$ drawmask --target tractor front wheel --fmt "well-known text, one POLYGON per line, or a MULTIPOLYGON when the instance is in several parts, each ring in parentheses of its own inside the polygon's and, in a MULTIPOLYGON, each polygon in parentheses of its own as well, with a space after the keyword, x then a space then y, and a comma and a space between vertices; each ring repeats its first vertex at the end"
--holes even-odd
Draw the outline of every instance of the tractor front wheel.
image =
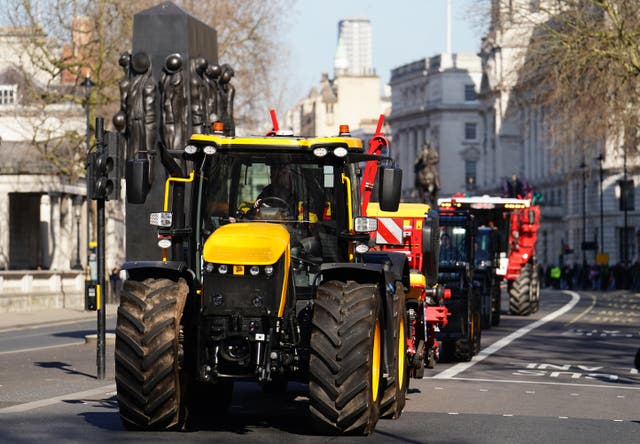
POLYGON ((180 379, 181 365, 180 323, 189 288, 183 278, 177 282, 167 279, 147 279, 142 282, 130 280, 124 282, 117 318, 115 353, 115 375, 120 416, 125 428, 137 430, 166 430, 180 428, 184 419, 184 412, 181 401, 182 396, 180 379))
POLYGON ((382 334, 384 322, 378 286, 374 284, 361 284, 351 281, 328 281, 318 287, 312 320, 309 393, 310 399, 310 412, 314 426, 318 432, 333 434, 356 434, 367 435, 372 433, 379 418, 382 393, 382 334))

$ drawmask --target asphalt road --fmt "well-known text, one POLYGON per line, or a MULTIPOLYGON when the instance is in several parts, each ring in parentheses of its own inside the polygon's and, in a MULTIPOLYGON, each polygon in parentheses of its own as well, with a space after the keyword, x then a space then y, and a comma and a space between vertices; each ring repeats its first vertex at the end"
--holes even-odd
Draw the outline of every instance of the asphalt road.
MULTIPOLYGON (((513 443, 636 443, 640 434, 640 376, 633 367, 633 358, 640 343, 640 295, 619 292, 599 293, 574 293, 545 290, 542 295, 541 310, 530 317, 514 317, 503 314, 501 326, 483 331, 482 352, 469 363, 439 363, 421 380, 412 380, 406 408, 399 420, 380 420, 374 434, 369 438, 313 436, 308 426, 306 385, 290 384, 288 394, 266 396, 256 385, 245 383, 237 386, 229 415, 211 421, 190 432, 148 433, 124 431, 119 420, 113 372, 113 346, 107 346, 107 370, 105 380, 96 380, 96 346, 83 341, 84 335, 95 331, 95 322, 0 333, 0 442, 15 443, 154 442, 296 442, 513 443)), ((113 319, 106 327, 113 330, 113 319)))

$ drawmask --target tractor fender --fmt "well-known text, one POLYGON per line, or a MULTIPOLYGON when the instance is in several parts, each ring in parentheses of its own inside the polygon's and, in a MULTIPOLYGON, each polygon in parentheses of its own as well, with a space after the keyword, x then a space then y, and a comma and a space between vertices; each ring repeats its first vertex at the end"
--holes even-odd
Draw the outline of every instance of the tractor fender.
POLYGON ((178 261, 133 261, 127 262, 122 265, 121 269, 126 271, 128 275, 128 279, 137 280, 143 280, 147 278, 165 278, 177 281, 180 277, 184 278, 192 291, 194 290, 195 274, 192 270, 188 268, 184 262, 178 261))

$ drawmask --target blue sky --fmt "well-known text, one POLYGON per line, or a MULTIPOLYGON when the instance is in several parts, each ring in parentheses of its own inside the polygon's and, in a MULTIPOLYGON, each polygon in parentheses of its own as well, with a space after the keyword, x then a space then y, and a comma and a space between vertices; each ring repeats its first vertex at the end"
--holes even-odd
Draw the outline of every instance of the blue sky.
MULTIPOLYGON (((288 88, 291 97, 286 100, 294 102, 307 94, 312 85, 318 84, 322 71, 333 75, 333 60, 337 43, 337 25, 339 20, 355 16, 368 18, 371 22, 373 34, 373 66, 383 82, 388 82, 391 69, 424 57, 429 57, 446 51, 446 0, 298 0, 289 18, 290 27, 283 43, 288 46, 291 65, 287 71, 289 77, 288 88)), ((482 33, 477 24, 485 0, 452 0, 452 49, 454 53, 477 53, 480 48, 482 33)))

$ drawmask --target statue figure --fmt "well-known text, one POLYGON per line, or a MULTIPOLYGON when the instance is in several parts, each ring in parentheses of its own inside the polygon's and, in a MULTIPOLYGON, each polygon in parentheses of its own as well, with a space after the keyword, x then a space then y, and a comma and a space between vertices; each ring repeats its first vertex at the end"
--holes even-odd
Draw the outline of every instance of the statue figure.
POLYGON ((427 143, 424 143, 421 151, 416 158, 414 163, 415 177, 415 186, 418 190, 421 202, 428 203, 432 206, 436 206, 436 201, 437 193, 440 188, 440 181, 438 169, 439 155, 436 149, 432 147, 427 143))
POLYGON ((225 135, 232 136, 235 134, 235 126, 233 112, 233 105, 235 93, 235 87, 230 82, 234 75, 234 71, 231 66, 227 64, 222 64, 220 76, 218 83, 219 87, 219 103, 218 107, 220 120, 224 123, 224 131, 225 135))
POLYGON ((206 105, 206 111, 209 122, 213 123, 220 119, 220 112, 218 108, 219 104, 219 90, 218 83, 221 72, 221 67, 217 64, 208 64, 205 71, 205 80, 209 88, 209 93, 206 105))
POLYGON ((199 56, 191 60, 190 65, 190 87, 189 91, 191 102, 191 125, 193 134, 202 134, 209 125, 208 124, 206 113, 206 105, 208 89, 204 77, 204 73, 208 64, 204 57, 199 56))
POLYGON ((150 57, 145 52, 140 52, 133 55, 131 59, 131 81, 127 96, 127 127, 129 134, 129 142, 127 158, 138 157, 142 156, 155 148, 157 124, 156 119, 156 86, 152 76, 150 57))
POLYGON ((163 139, 166 147, 171 150, 179 148, 184 142, 187 121, 185 112, 186 96, 184 81, 182 57, 178 54, 170 54, 165 59, 163 70, 160 82, 163 112, 162 117, 163 121, 162 130, 163 139))
POLYGON ((127 104, 130 85, 131 83, 130 74, 131 54, 128 52, 122 52, 119 59, 119 64, 122 68, 124 73, 123 76, 119 82, 120 100, 120 109, 114 116, 112 120, 114 126, 118 132, 125 134, 126 130, 127 116, 127 104))

